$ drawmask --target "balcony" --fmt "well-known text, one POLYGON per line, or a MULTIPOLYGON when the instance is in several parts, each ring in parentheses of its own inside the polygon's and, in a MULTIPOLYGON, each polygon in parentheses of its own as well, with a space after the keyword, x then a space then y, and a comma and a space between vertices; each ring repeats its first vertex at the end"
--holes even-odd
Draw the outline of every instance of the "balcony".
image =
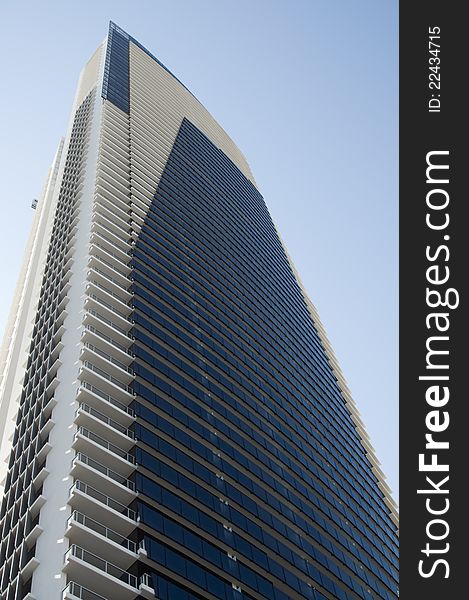
POLYGON ((42 416, 45 420, 46 419, 50 418, 53 408, 57 405, 57 401, 53 396, 49 398, 49 399, 45 405, 42 410, 42 416))
POLYGON ((46 499, 44 495, 40 494, 41 495, 37 496, 33 503, 30 505, 29 510, 32 521, 39 513, 39 512, 44 504, 46 503, 46 499))
MULTIPOLYGON (((105 556, 115 565, 123 569, 127 569, 134 563, 137 558, 137 544, 114 530, 104 525, 92 518, 78 511, 74 511, 69 518, 67 522, 67 528, 65 534, 73 544, 80 546, 85 546, 90 551, 100 556, 105 556)), ((114 527, 119 524, 117 522, 114 527)))
POLYGON ((111 195, 107 190, 102 187, 100 187, 97 194, 95 196, 95 201, 94 205, 97 210, 100 207, 117 210, 120 217, 125 219, 124 215, 128 214, 129 199, 128 196, 125 196, 113 194, 111 195))
POLYGON ((28 549, 29 550, 33 548, 37 541, 39 537, 43 532, 43 528, 37 524, 36 524, 26 536, 24 539, 25 544, 28 549))
POLYGON ((94 252, 100 259, 108 262, 113 265, 115 269, 124 273, 128 276, 132 269, 128 263, 129 257, 123 258, 121 253, 115 253, 112 249, 101 244, 97 241, 96 241, 90 245, 90 252, 94 252))
POLYGON ((92 591, 74 582, 70 582, 67 586, 62 593, 62 600, 107 600, 109 599, 92 591))
POLYGON ((120 257, 122 261, 127 261, 129 257, 128 252, 128 248, 122 249, 120 246, 116 245, 115 241, 109 236, 104 233, 104 232, 96 230, 92 232, 91 239, 91 243, 97 244, 111 252, 116 255, 120 257))
POLYGON ((79 511, 87 514, 105 526, 116 528, 124 535, 129 535, 135 528, 137 524, 137 517, 136 512, 97 489, 77 479, 71 488, 68 503, 73 508, 79 511))
POLYGON ((115 470, 123 476, 127 477, 134 471, 136 462, 134 457, 123 449, 117 446, 93 432, 82 426, 76 431, 72 447, 79 452, 84 452, 89 456, 101 463, 105 463, 110 469, 115 470))
POLYGON ((76 411, 74 423, 80 426, 85 426, 92 429, 96 433, 110 442, 128 451, 135 443, 135 436, 133 432, 119 422, 113 419, 85 403, 81 403, 76 411))
POLYGON ((49 435, 51 431, 55 425, 55 422, 51 419, 50 418, 46 420, 45 421, 41 428, 39 432, 39 435, 42 440, 47 440, 49 435))
MULTIPOLYGON (((118 199, 123 204, 128 204, 130 196, 127 187, 127 183, 125 187, 117 187, 109 183, 115 180, 106 173, 101 165, 101 159, 99 163, 100 167, 98 170, 99 175, 96 181, 97 197, 111 197, 113 200, 118 199), (104 179, 107 174, 108 179, 104 179)), ((125 178, 128 179, 128 174, 125 178)))
POLYGON ((132 216, 133 218, 138 217, 142 223, 143 223, 148 210, 148 206, 146 204, 144 209, 142 206, 142 204, 140 199, 134 197, 134 195, 133 194, 131 204, 132 216))
POLYGON ((94 364, 108 370, 112 370, 118 379, 127 384, 131 382, 134 377, 134 373, 132 369, 114 356, 100 348, 94 344, 85 341, 81 350, 80 359, 84 362, 92 360, 94 364))
POLYGON ((57 375, 53 375, 49 382, 48 383, 45 392, 46 397, 52 397, 55 391, 59 384, 60 383, 58 378, 57 375))
POLYGON ((94 345, 98 344, 101 348, 104 345, 108 351, 112 351, 114 356, 118 355, 118 359, 124 364, 128 365, 133 361, 134 357, 133 353, 128 348, 128 346, 124 345, 113 337, 108 335, 101 330, 91 325, 86 325, 82 334, 82 340, 84 343, 88 342, 94 345), (107 344, 112 347, 105 346, 104 341, 107 344))
POLYGON ((119 181, 117 178, 115 173, 111 174, 107 173, 105 169, 102 167, 98 169, 97 186, 106 190, 115 195, 119 197, 130 197, 129 182, 123 178, 119 181))
MULTIPOLYGON (((62 600, 112 600, 88 589, 75 582, 69 582, 67 586, 62 593, 62 600)), ((156 593, 152 585, 151 576, 147 574, 145 574, 140 577, 140 584, 139 589, 140 597, 150 600, 158 600, 156 593)), ((29 595, 23 600, 28 600, 30 593, 29 595)), ((32 595, 31 598, 33 600, 32 595)))
MULTIPOLYGON (((116 136, 108 137, 107 138, 105 143, 100 145, 99 162, 99 167, 110 171, 112 176, 115 173, 128 182, 130 178, 130 171, 128 153, 122 150, 119 151, 116 146, 116 136)), ((119 141, 128 136, 128 130, 119 134, 119 141)))
POLYGON ((144 213, 142 216, 142 212, 141 209, 138 209, 139 213, 135 211, 135 205, 132 205, 131 209, 132 225, 132 226, 137 225, 140 230, 145 221, 145 217, 144 213))
POLYGON ((125 318, 129 318, 132 311, 132 307, 129 303, 128 297, 124 298, 124 296, 116 293, 107 286, 93 279, 90 279, 87 284, 86 289, 88 296, 97 296, 102 300, 106 301, 113 304, 114 308, 118 310, 121 314, 125 315, 125 318))
POLYGON ((149 574, 145 573, 140 578, 140 584, 139 589, 140 593, 140 597, 149 600, 158 600, 157 591, 153 588, 152 578, 149 574))
POLYGON ((45 480, 49 474, 49 472, 45 467, 40 467, 36 474, 33 471, 33 476, 32 483, 33 487, 37 490, 39 490, 42 486, 45 480))
POLYGON ((21 579, 25 582, 29 580, 32 576, 37 567, 39 566, 40 562, 35 556, 31 556, 31 557, 20 571, 20 575, 21 579))
POLYGON ((111 290, 118 295, 124 298, 127 303, 131 299, 132 295, 128 290, 128 288, 131 284, 131 280, 129 278, 124 284, 121 279, 117 279, 100 268, 96 266, 90 268, 87 274, 89 280, 97 281, 97 282, 111 290))
POLYGON ((92 218, 95 221, 100 221, 105 223, 107 227, 111 228, 118 235, 125 235, 129 233, 130 229, 128 221, 128 215, 126 214, 124 219, 120 218, 116 210, 111 211, 103 204, 94 203, 92 218))
POLYGON ((132 326, 132 322, 117 318, 111 319, 93 309, 88 309, 84 316, 83 323, 85 326, 90 325, 98 328, 106 335, 118 341, 123 346, 127 348, 132 344, 133 340, 132 336, 128 333, 132 326))
POLYGON ((126 274, 119 266, 115 264, 115 261, 107 259, 96 251, 95 254, 91 255, 88 261, 88 265, 92 268, 99 269, 103 269, 105 273, 120 285, 126 289, 130 283, 128 276, 131 270, 129 267, 126 274))
POLYGON ((105 238, 116 248, 125 254, 127 254, 129 247, 129 241, 130 237, 127 235, 124 237, 116 234, 111 226, 107 225, 101 221, 96 221, 93 222, 91 229, 92 233, 96 233, 105 238))
MULTIPOLYGON (((115 276, 123 281, 121 284, 124 288, 128 286, 130 281, 129 276, 132 271, 132 266, 128 263, 123 263, 119 258, 117 254, 108 252, 99 245, 92 244, 93 254, 90 254, 88 260, 88 265, 97 270, 104 269, 104 275, 110 277, 111 279, 115 276)), ((129 255, 126 253, 126 260, 129 261, 129 255)))
POLYGON ((133 390, 125 383, 109 374, 108 372, 87 361, 83 362, 78 375, 78 379, 87 381, 92 385, 96 386, 104 392, 111 395, 123 403, 133 400, 135 395, 133 390))
POLYGON ((121 307, 122 299, 120 299, 117 304, 114 300, 115 296, 113 293, 113 299, 109 298, 109 294, 105 294, 100 290, 95 293, 89 287, 87 290, 87 295, 85 299, 85 308, 90 309, 101 310, 103 314, 112 320, 116 316, 123 321, 122 325, 126 328, 129 321, 129 315, 126 310, 122 310, 121 307), (103 307, 105 311, 102 311, 103 307))
POLYGON ((94 364, 89 361, 83 361, 83 366, 98 374, 101 378, 102 377, 107 380, 114 385, 133 395, 133 391, 127 384, 123 382, 119 379, 111 375, 106 371, 98 367, 94 364))
POLYGON ((51 364, 51 365, 48 370, 48 376, 51 378, 56 376, 59 369, 62 364, 62 363, 58 356, 51 364))
POLYGON ((82 380, 77 391, 77 401, 81 403, 85 403, 99 411, 104 413, 116 420, 128 426, 134 422, 135 418, 134 411, 121 401, 88 382, 87 380, 82 380))
POLYGON ((93 589, 95 594, 101 595, 112 600, 131 600, 137 596, 139 591, 137 578, 126 571, 95 554, 76 545, 72 545, 66 553, 64 557, 64 565, 63 570, 69 578, 75 581, 80 581, 80 585, 88 589, 93 589))
POLYGON ((52 338, 52 344, 55 345, 59 343, 65 331, 65 327, 62 323, 60 326, 55 332, 52 338))
POLYGON ((135 484, 126 477, 111 469, 94 459, 82 453, 78 453, 73 459, 70 473, 74 478, 84 482, 95 488, 105 488, 116 501, 122 504, 127 505, 136 497, 135 484))
POLYGON ((83 362, 90 362, 111 375, 126 385, 127 385, 133 381, 135 377, 133 369, 124 363, 115 356, 116 352, 110 353, 94 344, 90 342, 85 342, 81 348, 80 359, 83 362))
POLYGON ((42 464, 44 462, 47 455, 52 450, 53 446, 48 442, 47 442, 43 444, 43 445, 40 449, 36 454, 35 458, 36 458, 38 464, 42 464))
POLYGON ((59 302, 61 302, 67 295, 71 287, 71 285, 69 281, 65 281, 61 286, 58 298, 59 302))

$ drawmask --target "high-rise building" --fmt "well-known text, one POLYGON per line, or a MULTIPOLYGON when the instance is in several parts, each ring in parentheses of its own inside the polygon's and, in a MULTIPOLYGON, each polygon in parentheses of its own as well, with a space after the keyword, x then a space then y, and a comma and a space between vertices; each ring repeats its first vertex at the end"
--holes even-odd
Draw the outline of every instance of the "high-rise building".
POLYGON ((138 597, 165 600, 395 599, 397 595, 397 524, 395 508, 357 412, 316 311, 306 295, 242 153, 189 90, 143 46, 111 22, 108 35, 81 72, 68 132, 60 145, 39 200, 1 356, 1 394, 0 421, 3 496, 0 517, 0 591, 2 600, 131 600, 138 597))

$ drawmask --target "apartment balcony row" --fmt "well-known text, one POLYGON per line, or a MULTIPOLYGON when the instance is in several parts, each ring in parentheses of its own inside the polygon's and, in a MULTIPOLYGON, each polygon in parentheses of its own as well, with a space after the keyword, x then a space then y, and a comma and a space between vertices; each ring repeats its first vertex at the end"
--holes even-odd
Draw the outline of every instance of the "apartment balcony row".
POLYGON ((134 393, 131 387, 125 382, 113 376, 106 370, 89 361, 85 360, 82 363, 78 377, 80 379, 86 379, 92 384, 99 386, 103 391, 112 395, 118 399, 123 399, 124 402, 134 396, 134 393))
POLYGON ((106 238, 111 242, 114 246, 125 254, 129 251, 130 235, 123 235, 120 233, 116 233, 115 229, 112 224, 101 218, 101 219, 93 221, 91 228, 91 233, 97 233, 106 238))
POLYGON ((97 310, 91 307, 87 309, 83 318, 83 326, 91 325, 109 337, 115 340, 127 350, 133 342, 133 337, 128 333, 133 325, 130 321, 126 323, 116 318, 110 318, 104 314, 104 310, 97 310), (127 327, 123 327, 124 323, 127 327))
POLYGON ((99 145, 99 166, 104 165, 109 165, 109 168, 116 169, 121 173, 121 176, 128 179, 130 170, 129 163, 129 143, 128 139, 129 133, 128 129, 124 134, 116 135, 115 131, 111 131, 103 128, 101 131, 101 137, 99 145))
POLYGON ((118 195, 109 193, 110 192, 102 187, 97 188, 94 198, 94 210, 99 212, 104 211, 111 211, 112 214, 117 216, 122 221, 126 222, 128 227, 131 216, 130 203, 130 198, 127 196, 118 195))
MULTIPOLYGON (((118 530, 122 535, 127 536, 134 530, 137 525, 137 513, 126 504, 108 495, 109 491, 109 487, 104 479, 99 483, 104 491, 77 478, 70 490, 67 502, 73 509, 88 515, 92 518, 96 520, 104 526, 118 530)), ((130 496, 126 501, 131 502, 134 498, 134 496, 130 496)))
MULTIPOLYGON (((8 502, 14 506, 20 495, 25 495, 24 482, 21 484, 21 478, 28 469, 29 475, 27 479, 28 484, 32 484, 36 490, 40 489, 45 478, 49 473, 44 467, 45 459, 53 447, 48 440, 48 435, 55 423, 49 419, 44 424, 34 437, 31 448, 27 451, 19 450, 15 451, 11 465, 8 468, 1 482, 2 486, 8 486, 10 493, 8 502)), ((26 435, 33 430, 33 423, 29 428, 22 433, 21 437, 26 435)))
POLYGON ((81 339, 83 343, 89 343, 93 345, 98 346, 106 351, 112 352, 113 356, 126 366, 130 365, 133 360, 134 356, 128 345, 124 345, 114 337, 106 333, 101 329, 89 324, 84 326, 81 339))
POLYGON ((123 424, 104 413, 96 409, 85 403, 81 403, 76 411, 74 423, 79 427, 85 426, 115 445, 127 451, 135 444, 135 434, 123 424))
POLYGON ((99 257, 104 261, 108 261, 117 271, 121 271, 127 275, 129 275, 131 271, 131 268, 128 263, 128 257, 124 258, 119 254, 115 252, 109 247, 99 243, 100 242, 96 241, 90 245, 90 253, 95 254, 99 257))
POLYGON ((129 278, 125 281, 121 278, 117 278, 105 270, 102 265, 98 266, 95 262, 87 273, 87 281, 96 281, 109 289, 126 303, 127 303, 131 300, 132 296, 128 289, 132 283, 129 278))
POLYGON ((106 489, 110 497, 120 504, 127 505, 136 497, 135 484, 125 475, 110 468, 102 462, 95 459, 82 452, 78 452, 72 461, 70 473, 74 478, 79 480, 96 489, 106 489))
POLYGON ((120 148, 118 144, 128 140, 129 131, 125 132, 124 136, 120 135, 116 136, 115 130, 110 138, 109 136, 110 130, 108 129, 101 133, 108 134, 106 142, 101 137, 100 150, 98 160, 98 173, 107 179, 108 178, 112 181, 116 180, 125 190, 128 186, 129 174, 129 164, 128 149, 120 148))
POLYGON ((102 194, 96 194, 94 198, 94 207, 97 212, 107 211, 118 218, 120 222, 125 222, 129 228, 130 226, 132 214, 128 197, 125 201, 118 202, 114 199, 112 200, 102 194))
POLYGON ((132 195, 131 207, 132 219, 138 218, 138 223, 142 225, 148 212, 148 208, 149 204, 147 203, 143 204, 139 199, 132 195))
POLYGON ((96 267, 99 269, 103 269, 106 275, 110 276, 122 286, 122 287, 127 288, 131 283, 129 276, 131 269, 130 267, 123 267, 116 260, 111 257, 109 257, 100 250, 94 247, 89 257, 88 264, 91 268, 96 267))
MULTIPOLYGON (((91 591, 99 597, 111 600, 131 600, 140 594, 155 598, 154 591, 150 584, 148 576, 141 578, 131 574, 98 555, 97 555, 75 544, 65 553, 63 570, 72 582, 80 581, 77 587, 67 585, 63 598, 87 600, 86 596, 76 596, 72 592, 82 593, 83 589, 91 591)), ((90 600, 96 600, 96 597, 90 596, 90 600)))
POLYGON ((128 277, 114 270, 108 265, 95 256, 91 256, 89 259, 89 264, 94 273, 104 278, 115 286, 128 293, 128 287, 132 285, 132 280, 128 277))
MULTIPOLYGON (((126 287, 122 287, 106 274, 95 269, 88 273, 88 279, 86 288, 88 295, 92 294, 114 307, 114 309, 128 318, 130 314, 131 308, 130 303, 133 296, 126 287), (91 288, 92 285, 95 289, 91 288)), ((123 327, 127 329, 127 324, 122 322, 123 327)))
POLYGON ((122 249, 120 245, 116 244, 116 241, 103 230, 104 228, 100 229, 96 228, 91 232, 91 244, 98 244, 102 247, 111 252, 121 259, 124 263, 128 260, 129 256, 129 249, 128 244, 125 249, 122 249))
POLYGON ((106 172, 103 168, 99 168, 97 173, 96 184, 97 189, 103 189, 107 190, 114 195, 124 198, 126 197, 130 197, 130 181, 126 180, 123 178, 119 179, 111 174, 106 172))
POLYGON ((122 569, 127 569, 138 559, 138 547, 137 543, 129 539, 124 535, 115 530, 120 526, 118 520, 114 523, 112 528, 106 526, 99 521, 77 510, 74 510, 67 521, 67 527, 64 535, 68 537, 71 543, 86 548, 90 551, 100 556, 104 556, 116 566, 122 569))
POLYGON ((132 322, 126 312, 122 311, 120 305, 116 303, 115 299, 110 299, 108 294, 104 294, 101 290, 94 291, 89 285, 87 291, 87 295, 85 299, 84 306, 86 310, 94 310, 96 311, 116 324, 123 331, 129 331, 129 322, 132 326, 132 322))
MULTIPOLYGON (((114 122, 112 127, 108 126, 104 118, 99 145, 99 154, 107 156, 110 161, 115 162, 127 173, 129 169, 129 133, 128 126, 120 131, 116 128, 114 122)), ((111 117, 114 119, 117 117, 111 117)))
POLYGON ((90 278, 86 285, 86 293, 90 296, 95 296, 108 303, 112 303, 115 311, 117 310, 119 314, 124 315, 128 318, 132 310, 128 297, 128 293, 122 294, 117 293, 105 282, 99 281, 96 279, 90 278))
POLYGON ((134 373, 132 369, 117 359, 112 355, 92 344, 86 341, 80 351, 80 358, 84 365, 97 367, 102 376, 110 380, 116 385, 129 392, 129 384, 134 378, 134 373), (113 372, 117 377, 112 376, 113 372), (89 359, 93 359, 91 363, 89 359))
POLYGON ((89 456, 119 473, 122 476, 127 477, 134 471, 136 463, 135 459, 132 455, 122 448, 110 442, 96 433, 82 426, 80 426, 74 436, 72 447, 79 452, 84 452, 89 456))
POLYGON ((129 186, 126 190, 118 189, 108 184, 108 182, 101 179, 98 180, 96 188, 95 200, 99 200, 103 199, 112 205, 118 206, 121 210, 126 211, 130 201, 129 193, 130 185, 130 176, 129 178, 129 186))
POLYGON ((127 220, 129 214, 128 212, 130 200, 130 178, 129 181, 129 186, 126 193, 123 193, 115 188, 110 189, 109 186, 104 185, 98 178, 99 183, 95 190, 93 210, 103 208, 111 212, 112 215, 117 215, 125 221, 127 220))
POLYGON ((98 173, 111 179, 114 183, 118 183, 124 190, 129 188, 130 180, 130 172, 128 156, 122 156, 122 160, 116 160, 115 153, 109 152, 109 148, 104 145, 101 145, 98 161, 98 173))
POLYGON ((137 239, 135 238, 139 236, 141 230, 144 223, 144 219, 142 219, 139 215, 132 211, 131 228, 132 226, 132 239, 137 239))
POLYGON ((120 353, 116 353, 113 349, 108 349, 109 351, 102 349, 106 346, 98 341, 99 346, 85 341, 81 349, 80 358, 83 362, 89 361, 104 369, 121 381, 126 384, 132 382, 135 376, 133 369, 120 359, 120 353))
MULTIPOLYGON (((62 285, 68 282, 71 276, 71 270, 73 263, 73 255, 70 255, 67 253, 65 262, 62 264, 51 265, 45 280, 42 285, 43 289, 48 289, 58 281, 59 279, 62 285)), ((72 245, 71 244, 72 236, 68 244, 72 245)))
MULTIPOLYGON (((21 495, 21 501, 27 504, 29 516, 32 522, 37 518, 41 509, 47 500, 42 493, 42 483, 49 473, 42 465, 36 463, 33 473, 33 479, 29 482, 25 488, 16 488, 21 495)), ((15 498, 11 505, 5 505, 6 511, 0 521, 1 528, 3 532, 7 532, 14 527, 18 520, 18 514, 19 500, 15 498)), ((15 490, 12 485, 13 492, 15 490)))
POLYGON ((127 205, 123 211, 125 205, 121 204, 117 206, 117 210, 114 209, 112 203, 110 207, 109 204, 104 198, 104 202, 98 202, 98 198, 102 198, 102 195, 95 195, 92 216, 93 222, 100 221, 104 222, 105 225, 111 228, 114 233, 118 235, 125 235, 129 228, 129 224, 128 220, 130 216, 128 212, 128 208, 127 205))
POLYGON ((86 404, 100 412, 117 421, 128 427, 134 422, 135 418, 134 411, 128 405, 134 397, 129 398, 129 394, 123 401, 106 392, 86 379, 82 379, 79 386, 76 399, 80 403, 86 404))
POLYGON ((128 117, 124 115, 121 110, 117 108, 111 103, 103 103, 103 123, 101 135, 101 139, 105 139, 109 135, 123 146, 127 149, 129 137, 128 117))
MULTIPOLYGON (((83 370, 92 371, 92 375, 87 379, 92 383, 98 385, 102 390, 107 392, 127 403, 128 394, 134 395, 128 384, 133 379, 133 375, 126 369, 121 369, 115 364, 106 360, 104 356, 95 354, 93 362, 84 359, 79 375, 79 379, 83 379, 83 370), (127 394, 122 400, 122 391, 127 394)), ((114 327, 114 323, 102 315, 90 309, 87 313, 88 317, 85 322, 85 329, 82 336, 82 341, 89 343, 93 346, 103 348, 106 338, 117 342, 123 350, 116 354, 116 361, 123 362, 129 355, 127 350, 134 339, 129 335, 125 335, 114 327), (104 337, 100 337, 95 331, 99 331, 104 337), (90 339, 96 334, 97 340, 90 339), (130 345, 125 346, 125 341, 130 345)), ((83 351, 89 355, 94 354, 90 347, 83 351)), ((106 354, 114 354, 114 346, 106 354)), ((102 349, 103 354, 107 352, 102 349)))
MULTIPOLYGON (((73 581, 68 583, 67 587, 63 591, 62 600, 113 600, 108 596, 103 596, 73 581)), ((139 587, 139 593, 140 597, 146 598, 154 600, 158 600, 156 592, 153 588, 150 575, 144 574, 139 579, 140 584, 139 587)))
POLYGON ((94 592, 75 582, 69 582, 65 589, 63 590, 62 595, 63 600, 109 600, 101 595, 94 592))

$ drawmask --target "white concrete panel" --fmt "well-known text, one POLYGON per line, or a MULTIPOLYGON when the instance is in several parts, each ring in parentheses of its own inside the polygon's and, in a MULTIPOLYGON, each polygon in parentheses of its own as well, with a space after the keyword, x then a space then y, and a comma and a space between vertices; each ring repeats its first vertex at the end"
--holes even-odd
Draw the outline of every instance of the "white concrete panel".
POLYGON ((9 456, 12 446, 12 442, 30 344, 34 321, 49 243, 57 200, 56 185, 62 156, 63 140, 61 140, 36 209, 31 231, 28 241, 19 278, 15 292, 0 355, 0 499, 4 488, 3 484, 7 471, 9 456))

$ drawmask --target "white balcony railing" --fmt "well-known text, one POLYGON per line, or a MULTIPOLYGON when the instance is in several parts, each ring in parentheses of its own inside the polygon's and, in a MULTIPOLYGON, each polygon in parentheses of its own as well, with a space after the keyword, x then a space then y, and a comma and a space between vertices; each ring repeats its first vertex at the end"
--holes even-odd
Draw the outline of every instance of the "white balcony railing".
POLYGON ((82 493, 110 509, 118 513, 128 519, 137 522, 137 515, 135 511, 93 487, 77 479, 70 489, 70 497, 77 491, 82 493))
POLYGON ((135 588, 137 587, 137 577, 123 570, 102 558, 97 556, 90 552, 76 545, 72 545, 65 554, 65 561, 73 556, 81 560, 94 566, 100 570, 125 583, 135 588))
POLYGON ((87 439, 91 441, 98 445, 107 451, 124 460, 134 465, 136 464, 135 457, 130 454, 121 448, 110 442, 86 428, 82 426, 78 428, 78 429, 74 436, 74 440, 78 440, 80 436, 87 439))
POLYGON ((121 434, 133 440, 135 439, 135 435, 133 431, 129 429, 120 423, 111 418, 85 403, 80 403, 80 404, 75 413, 76 417, 83 413, 90 415, 96 419, 107 425, 121 434))
POLYGON ((96 398, 100 401, 104 401, 111 406, 125 413, 133 419, 135 415, 134 411, 125 404, 104 391, 85 380, 82 380, 77 391, 77 396, 81 397, 82 395, 86 395, 89 405, 91 393, 94 398, 96 398))
POLYGON ((86 515, 78 511, 73 511, 67 521, 67 525, 70 525, 74 522, 90 530, 122 547, 126 550, 135 554, 137 551, 137 544, 129 539, 86 515))
POLYGON ((72 600, 76 599, 81 600, 109 600, 101 595, 94 592, 75 582, 69 582, 65 589, 63 590, 62 595, 62 600, 72 600))
POLYGON ((107 352, 106 352, 94 345, 88 342, 83 343, 83 350, 87 349, 94 353, 98 355, 102 358, 123 371, 127 374, 133 376, 134 373, 132 369, 123 363, 107 352))
POLYGON ((135 485, 132 481, 95 460, 80 452, 78 452, 72 461, 72 468, 80 463, 87 466, 126 488, 132 492, 135 492, 135 485))
POLYGON ((92 325, 89 324, 84 327, 83 336, 85 336, 87 332, 89 332, 103 340, 115 348, 119 350, 123 353, 128 355, 130 363, 133 354, 128 348, 111 336, 108 335, 104 332, 98 329, 92 325))

